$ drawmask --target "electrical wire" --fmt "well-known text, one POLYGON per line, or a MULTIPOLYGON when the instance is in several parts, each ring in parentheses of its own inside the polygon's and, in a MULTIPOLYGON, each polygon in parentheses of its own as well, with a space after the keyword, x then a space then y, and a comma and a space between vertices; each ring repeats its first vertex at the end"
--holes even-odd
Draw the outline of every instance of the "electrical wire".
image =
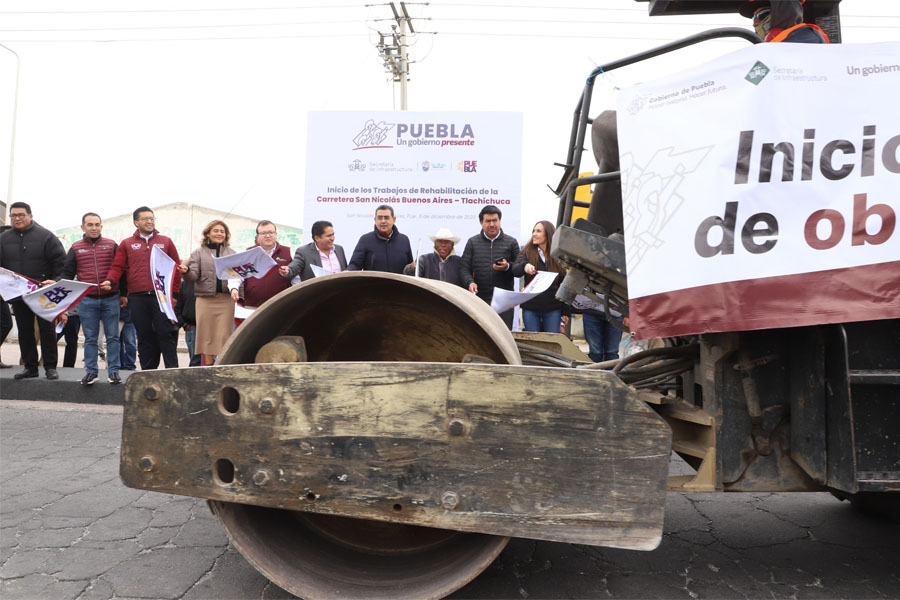
POLYGON ((0 11, 4 15, 53 15, 76 14, 93 14, 97 15, 108 14, 185 13, 231 12, 248 11, 275 11, 317 9, 347 9, 351 8, 356 9, 362 8, 369 5, 359 4, 351 5, 328 5, 306 6, 264 7, 199 8, 195 9, 146 9, 116 10, 52 11, 0 11))
POLYGON ((225 24, 187 25, 161 26, 129 27, 91 28, 57 28, 35 29, 0 29, 2 33, 26 32, 30 33, 43 32, 55 32, 112 31, 168 30, 193 29, 228 28, 251 27, 292 26, 332 24, 343 24, 364 23, 364 21, 358 20, 344 20, 297 22, 269 23, 225 24))
POLYGON ((328 34, 305 34, 283 35, 245 36, 211 37, 183 37, 163 38, 101 39, 3 39, 3 43, 81 43, 85 42, 96 43, 133 43, 156 42, 195 41, 223 41, 246 40, 269 40, 315 38, 334 38, 369 37, 368 33, 352 34, 340 34, 330 33, 328 34))

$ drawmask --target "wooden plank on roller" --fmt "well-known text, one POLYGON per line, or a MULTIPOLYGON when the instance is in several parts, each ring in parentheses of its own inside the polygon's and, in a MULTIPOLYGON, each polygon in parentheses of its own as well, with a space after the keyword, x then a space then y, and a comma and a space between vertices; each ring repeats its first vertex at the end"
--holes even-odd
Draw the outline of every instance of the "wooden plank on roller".
POLYGON ((121 477, 129 487, 225 501, 473 532, 638 549, 653 549, 661 538, 670 441, 669 426, 628 387, 610 373, 535 367, 446 363, 317 363, 244 365, 134 373, 127 383, 123 429, 121 477))

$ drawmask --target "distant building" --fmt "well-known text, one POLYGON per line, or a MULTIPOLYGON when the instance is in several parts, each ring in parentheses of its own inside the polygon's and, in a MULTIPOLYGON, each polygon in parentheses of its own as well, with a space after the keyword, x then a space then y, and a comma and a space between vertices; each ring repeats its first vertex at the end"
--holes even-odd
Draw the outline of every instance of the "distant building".
MULTIPOLYGON (((241 251, 255 244, 255 228, 260 218, 252 218, 225 212, 182 202, 178 202, 150 208, 154 211, 160 232, 173 240, 182 259, 186 259, 199 244, 202 231, 206 224, 215 219, 222 219, 227 223, 231 233, 230 246, 237 251, 241 251)), ((133 223, 132 212, 122 215, 110 216, 101 214, 104 236, 118 242, 133 234, 136 228, 133 223)), ((276 222, 278 233, 278 242, 293 249, 301 245, 302 229, 276 222)), ((83 236, 79 224, 73 227, 56 230, 56 234, 61 240, 66 249, 83 236)))

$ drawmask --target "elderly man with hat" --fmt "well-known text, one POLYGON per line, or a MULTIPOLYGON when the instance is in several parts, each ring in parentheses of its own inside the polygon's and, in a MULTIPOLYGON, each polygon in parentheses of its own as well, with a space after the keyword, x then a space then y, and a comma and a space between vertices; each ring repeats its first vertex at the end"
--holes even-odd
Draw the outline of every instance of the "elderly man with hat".
POLYGON ((455 254, 454 245, 461 239, 446 228, 441 228, 433 235, 428 236, 434 243, 434 252, 422 256, 416 261, 404 268, 404 274, 411 275, 415 274, 420 277, 438 280, 457 285, 462 285, 459 274, 460 257, 455 254))

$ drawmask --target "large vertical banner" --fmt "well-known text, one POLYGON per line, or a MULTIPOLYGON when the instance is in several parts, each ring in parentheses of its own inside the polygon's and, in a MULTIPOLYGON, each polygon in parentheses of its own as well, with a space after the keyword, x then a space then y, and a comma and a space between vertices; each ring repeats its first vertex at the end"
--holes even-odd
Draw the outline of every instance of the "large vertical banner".
POLYGON ((486 112, 394 112, 310 112, 309 117, 304 213, 304 239, 311 242, 311 224, 319 219, 334 223, 337 243, 346 249, 348 260, 360 235, 373 230, 375 207, 384 204, 391 205, 396 213, 398 230, 409 237, 415 254, 420 241, 422 253, 431 252, 432 243, 427 236, 446 227, 464 240, 456 247, 460 255, 466 239, 480 231, 477 215, 483 206, 493 203, 503 211, 502 226, 507 233, 519 237, 521 205, 522 117, 520 113, 486 112))
POLYGON ((900 43, 827 46, 783 43, 746 48, 696 68, 622 91, 617 105, 631 325, 644 338, 707 332, 770 328, 900 317, 900 231, 897 227, 900 180, 900 43))

